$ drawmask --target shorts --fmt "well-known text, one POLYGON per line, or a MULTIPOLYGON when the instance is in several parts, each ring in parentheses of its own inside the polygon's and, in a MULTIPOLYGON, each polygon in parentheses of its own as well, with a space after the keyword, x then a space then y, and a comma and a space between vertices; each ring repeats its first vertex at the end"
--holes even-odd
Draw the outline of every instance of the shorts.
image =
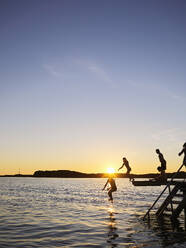
POLYGON ((157 169, 159 172, 164 171, 166 170, 162 167, 160 165, 159 167, 158 165, 157 169))

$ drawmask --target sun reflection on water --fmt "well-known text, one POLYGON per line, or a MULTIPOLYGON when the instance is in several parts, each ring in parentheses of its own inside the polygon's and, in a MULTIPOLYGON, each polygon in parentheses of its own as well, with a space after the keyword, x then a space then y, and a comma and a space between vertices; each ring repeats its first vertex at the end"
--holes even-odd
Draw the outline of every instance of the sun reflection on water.
POLYGON ((116 226, 116 220, 114 215, 115 213, 115 211, 113 207, 109 207, 107 210, 109 214, 109 220, 107 224, 108 226, 108 233, 107 244, 108 242, 111 246, 112 247, 116 247, 117 245, 116 239, 120 236, 117 234, 117 230, 118 228, 116 226))

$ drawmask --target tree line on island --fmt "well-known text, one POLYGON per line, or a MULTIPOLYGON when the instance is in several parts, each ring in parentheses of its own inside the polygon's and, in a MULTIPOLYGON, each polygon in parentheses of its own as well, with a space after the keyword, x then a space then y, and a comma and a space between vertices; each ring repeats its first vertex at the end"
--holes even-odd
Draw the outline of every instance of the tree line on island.
MULTIPOLYGON (((67 170, 39 170, 30 175, 28 173, 27 175, 23 174, 7 175, 1 175, 0 177, 39 177, 58 178, 104 178, 108 177, 108 173, 84 173, 75 171, 67 170)), ((132 178, 153 178, 157 177, 158 173, 149 173, 145 174, 131 174, 132 178)), ((115 173, 114 177, 119 178, 128 178, 129 176, 124 173, 115 173)), ((178 173, 177 178, 186 178, 186 172, 185 172, 182 171, 178 173)), ((167 173, 167 177, 170 178, 171 178, 174 173, 167 173)))
MULTIPOLYGON (((108 177, 108 173, 84 173, 75 171, 67 170, 50 170, 52 171, 47 170, 45 171, 39 170, 34 172, 33 177, 50 177, 69 178, 103 178, 108 177)), ((132 174, 130 175, 134 178, 152 178, 157 177, 158 174, 156 173, 150 173, 146 174, 132 174)), ((120 178, 129 178, 127 177, 129 176, 124 173, 115 173, 115 177, 120 178)), ((182 172, 182 171, 176 176, 179 178, 185 178, 186 176, 186 172, 182 172)), ((170 178, 171 178, 174 173, 167 173, 167 177, 170 178)))

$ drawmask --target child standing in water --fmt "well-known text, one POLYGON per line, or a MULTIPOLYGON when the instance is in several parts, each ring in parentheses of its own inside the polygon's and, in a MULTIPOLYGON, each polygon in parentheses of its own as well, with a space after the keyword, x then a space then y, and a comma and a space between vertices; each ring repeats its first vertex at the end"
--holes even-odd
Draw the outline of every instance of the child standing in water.
POLYGON ((117 189, 115 181, 112 177, 113 176, 110 176, 107 181, 103 189, 102 189, 103 191, 106 187, 108 183, 109 183, 111 187, 109 188, 108 189, 108 190, 109 199, 112 203, 113 201, 112 193, 116 191, 117 191, 117 189))
POLYGON ((181 156, 184 152, 184 156, 183 163, 186 167, 186 143, 184 143, 183 146, 183 148, 181 152, 180 151, 178 155, 181 156))

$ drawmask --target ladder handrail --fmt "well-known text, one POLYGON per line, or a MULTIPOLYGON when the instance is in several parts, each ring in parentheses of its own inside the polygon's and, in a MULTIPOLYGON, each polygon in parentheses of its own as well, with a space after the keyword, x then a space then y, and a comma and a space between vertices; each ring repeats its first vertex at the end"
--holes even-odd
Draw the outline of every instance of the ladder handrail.
POLYGON ((182 168, 184 165, 185 164, 182 164, 176 173, 172 174, 174 175, 172 176, 170 181, 169 182, 158 197, 152 205, 148 210, 145 215, 144 214, 143 220, 145 220, 146 216, 150 214, 149 213, 151 210, 155 205, 158 201, 165 191, 171 184, 171 183, 176 176, 182 168))

